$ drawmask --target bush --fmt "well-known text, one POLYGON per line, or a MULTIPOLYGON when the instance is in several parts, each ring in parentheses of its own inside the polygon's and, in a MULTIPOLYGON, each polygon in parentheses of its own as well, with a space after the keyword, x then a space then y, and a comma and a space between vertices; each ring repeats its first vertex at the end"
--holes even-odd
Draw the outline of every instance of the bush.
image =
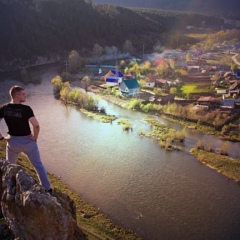
POLYGON ((195 147, 198 149, 203 150, 204 150, 204 141, 200 140, 198 140, 195 147))
POLYGON ((139 107, 139 101, 136 99, 131 99, 129 104, 130 108, 131 109, 135 109, 138 105, 139 107))
POLYGON ((213 143, 209 143, 207 146, 206 148, 205 146, 205 151, 210 152, 214 151, 213 150, 213 143))
POLYGON ((154 105, 151 103, 149 103, 145 105, 143 104, 141 104, 140 107, 142 110, 142 111, 147 112, 154 110, 155 110, 154 105))
POLYGON ((219 153, 222 155, 228 155, 230 150, 229 143, 230 142, 224 142, 221 146, 219 150, 219 153))

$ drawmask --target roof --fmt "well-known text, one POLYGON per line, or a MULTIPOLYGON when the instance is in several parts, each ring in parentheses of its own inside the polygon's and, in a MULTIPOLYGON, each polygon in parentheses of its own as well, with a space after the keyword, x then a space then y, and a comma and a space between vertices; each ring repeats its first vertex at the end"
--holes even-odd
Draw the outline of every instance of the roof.
POLYGON ((111 82, 118 83, 119 79, 118 77, 113 76, 109 76, 106 78, 106 82, 111 82))
POLYGON ((161 83, 163 84, 167 82, 167 80, 163 79, 156 79, 156 82, 161 83))
POLYGON ((238 85, 237 81, 236 81, 230 85, 229 90, 234 90, 238 85))
POLYGON ((111 70, 111 72, 115 75, 113 76, 120 77, 124 77, 122 73, 120 72, 115 70, 111 70))
POLYGON ((225 100, 221 100, 221 102, 220 102, 222 107, 234 108, 235 104, 235 100, 233 99, 223 99, 225 100))
POLYGON ((148 82, 155 82, 158 76, 152 75, 153 74, 149 74, 146 76, 146 80, 148 80, 148 82))
POLYGON ((205 98, 205 96, 201 96, 197 101, 199 102, 203 101, 201 102, 217 102, 219 101, 215 98, 210 96, 206 96, 205 98))
POLYGON ((155 58, 154 65, 157 66, 163 63, 165 64, 166 62, 164 58, 157 58, 156 60, 155 58))
POLYGON ((140 86, 136 79, 132 79, 134 78, 130 79, 124 80, 123 81, 129 90, 130 89, 139 88, 140 86))

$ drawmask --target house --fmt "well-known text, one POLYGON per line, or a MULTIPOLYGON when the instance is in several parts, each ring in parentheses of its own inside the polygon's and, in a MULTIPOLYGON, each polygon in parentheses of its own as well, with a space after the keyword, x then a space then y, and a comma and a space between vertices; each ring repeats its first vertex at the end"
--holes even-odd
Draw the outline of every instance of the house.
POLYGON ((182 82, 178 79, 175 79, 172 83, 171 85, 174 86, 176 86, 180 84, 182 82))
POLYGON ((169 85, 168 81, 164 79, 156 79, 155 83, 156 81, 156 87, 158 87, 162 89, 163 90, 168 90, 170 88, 169 85))
POLYGON ((200 72, 200 66, 188 66, 187 69, 187 73, 188 71, 189 75, 194 74, 196 74, 200 72))
POLYGON ((236 76, 239 80, 240 76, 240 71, 237 71, 236 74, 236 76))
POLYGON ((213 107, 218 107, 220 103, 221 102, 217 99, 213 97, 209 96, 201 96, 197 101, 198 105, 207 106, 208 108, 213 107))
POLYGON ((218 95, 219 94, 227 94, 227 89, 216 89, 218 95))
POLYGON ((133 79, 128 79, 124 80, 119 84, 119 88, 122 94, 126 95, 127 96, 134 96, 140 93, 140 86, 136 79, 132 78, 133 79))
POLYGON ((220 104, 220 108, 225 109, 234 109, 235 107, 235 100, 233 99, 224 99, 222 100, 221 100, 220 104))
POLYGON ((229 94, 231 95, 235 94, 239 94, 238 81, 230 81, 231 86, 230 84, 229 89, 229 94))
POLYGON ((145 87, 148 88, 154 89, 153 88, 155 87, 155 83, 157 78, 158 77, 151 74, 148 74, 146 77, 146 83, 145 87))
POLYGON ((119 84, 123 79, 124 77, 122 73, 118 71, 114 70, 110 70, 104 77, 104 79, 107 85, 111 86, 115 86, 119 84))

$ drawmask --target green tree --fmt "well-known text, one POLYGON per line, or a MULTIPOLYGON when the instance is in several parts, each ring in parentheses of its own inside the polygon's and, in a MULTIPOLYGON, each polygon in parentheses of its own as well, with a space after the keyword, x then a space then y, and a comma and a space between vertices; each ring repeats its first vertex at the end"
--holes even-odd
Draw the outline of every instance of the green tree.
POLYGON ((60 96, 60 92, 62 88, 63 84, 62 79, 58 74, 56 77, 51 80, 51 84, 52 83, 54 87, 53 89, 55 97, 59 98, 60 96))
POLYGON ((60 92, 60 96, 61 100, 63 100, 65 103, 66 105, 69 101, 68 97, 69 95, 70 90, 70 86, 69 82, 65 82, 64 84, 63 82, 62 88, 60 92))
POLYGON ((175 87, 171 87, 170 89, 170 93, 176 95, 177 93, 177 88, 175 87))
POLYGON ((120 67, 123 69, 126 65, 126 61, 125 60, 121 60, 120 63, 120 67))
POLYGON ((192 61, 191 60, 191 55, 192 54, 188 53, 186 55, 186 62, 192 61))
POLYGON ((153 91, 156 96, 161 96, 163 92, 162 89, 158 88, 154 88, 154 90, 153 91))
POLYGON ((173 59, 169 59, 168 61, 171 68, 174 69, 175 69, 175 61, 173 59))
POLYGON ((151 71, 151 62, 150 61, 146 61, 141 65, 140 70, 142 75, 145 75, 151 71))

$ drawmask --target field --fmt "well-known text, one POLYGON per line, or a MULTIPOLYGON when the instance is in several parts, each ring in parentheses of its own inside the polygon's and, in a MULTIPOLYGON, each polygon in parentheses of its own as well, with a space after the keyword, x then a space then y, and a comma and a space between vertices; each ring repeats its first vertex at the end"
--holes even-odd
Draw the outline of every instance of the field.
POLYGON ((210 93, 212 89, 212 87, 210 83, 187 83, 189 84, 184 84, 181 89, 183 97, 184 96, 189 96, 191 94, 206 93, 210 93))

